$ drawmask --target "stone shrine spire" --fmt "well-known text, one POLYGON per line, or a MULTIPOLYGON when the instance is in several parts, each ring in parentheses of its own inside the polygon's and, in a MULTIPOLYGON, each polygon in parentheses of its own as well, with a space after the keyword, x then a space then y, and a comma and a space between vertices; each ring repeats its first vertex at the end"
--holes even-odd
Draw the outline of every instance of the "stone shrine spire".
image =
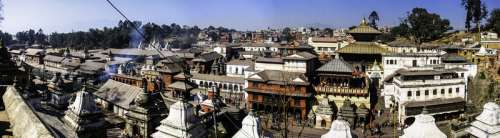
POLYGON ((260 138, 262 133, 262 129, 260 123, 260 119, 254 115, 252 111, 250 111, 248 115, 243 119, 242 124, 242 128, 232 137, 235 138, 260 138))
POLYGON ((321 138, 352 138, 352 134, 350 128, 349 122, 346 121, 342 119, 343 118, 339 116, 337 119, 332 122, 330 129, 327 133, 321 136, 321 138))
POLYGON ((435 120, 433 116, 427 114, 428 112, 426 107, 425 106, 421 114, 415 116, 415 120, 413 124, 404 130, 404 134, 399 138, 423 138, 427 137, 438 138, 446 138, 447 136, 441 131, 440 130, 435 123, 435 120))
POLYGON ((84 86, 82 90, 77 93, 75 100, 72 104, 69 105, 68 109, 65 113, 65 115, 63 119, 64 123, 77 133, 79 137, 91 137, 95 136, 97 137, 101 136, 105 134, 105 132, 103 128, 105 123, 102 113, 95 103, 94 98, 91 94, 86 91, 86 86, 84 86))
POLYGON ((500 107, 498 104, 491 102, 484 104, 484 108, 483 111, 480 115, 476 117, 476 121, 472 122, 470 127, 465 130, 476 137, 495 138, 500 137, 500 107))
POLYGON ((161 125, 156 128, 157 132, 153 133, 152 136, 154 138, 206 138, 208 135, 204 124, 202 124, 198 118, 194 115, 193 111, 193 107, 190 103, 183 101, 179 101, 170 106, 169 115, 168 117, 161 121, 161 125))

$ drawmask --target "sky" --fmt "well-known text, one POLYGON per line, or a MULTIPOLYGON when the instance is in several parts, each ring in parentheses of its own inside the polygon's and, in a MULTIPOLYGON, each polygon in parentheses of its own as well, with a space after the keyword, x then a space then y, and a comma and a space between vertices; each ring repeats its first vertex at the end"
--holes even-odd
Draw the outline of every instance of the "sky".
MULTIPOLYGON (((144 22, 153 22, 157 24, 167 24, 176 23, 182 25, 205 27, 210 26, 222 26, 244 31, 271 28, 314 26, 336 28, 346 28, 354 25, 358 25, 363 17, 367 17, 373 11, 377 11, 380 17, 379 26, 394 26, 412 9, 416 7, 426 8, 429 12, 438 13, 443 17, 450 20, 452 25, 456 29, 463 29, 465 16, 465 11, 460 4, 462 0, 110 0, 132 20, 138 20, 144 22)), ((0 0, 4 4, 1 13, 4 19, 0 24, 0 30, 11 33, 31 29, 43 29, 45 33, 56 32, 86 31, 90 28, 98 28, 117 25, 118 21, 124 19, 104 0, 0 0)), ((500 0, 484 0, 488 9, 500 8, 500 0)))

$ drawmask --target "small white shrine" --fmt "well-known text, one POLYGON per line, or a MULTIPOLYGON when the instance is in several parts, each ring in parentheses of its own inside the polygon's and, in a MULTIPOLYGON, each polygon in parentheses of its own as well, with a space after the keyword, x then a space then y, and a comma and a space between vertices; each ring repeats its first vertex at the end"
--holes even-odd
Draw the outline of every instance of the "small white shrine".
POLYGON ((424 108, 422 114, 415 116, 415 120, 413 124, 408 127, 409 128, 404 129, 404 134, 399 138, 447 138, 447 136, 439 129, 435 123, 435 120, 433 116, 427 114, 425 107, 424 108))
POLYGON ((337 119, 332 122, 330 129, 327 133, 321 136, 321 138, 352 138, 352 134, 350 128, 350 124, 346 121, 342 119, 340 118, 342 117, 338 117, 337 119))
POLYGON ((483 108, 484 108, 482 113, 478 116, 476 117, 476 121, 472 122, 470 127, 466 129, 467 132, 476 137, 485 138, 500 138, 500 107, 498 104, 491 102, 485 104, 483 108))
POLYGON ((242 124, 242 128, 232 137, 235 138, 261 138, 262 130, 260 123, 260 121, 258 117, 254 116, 252 112, 251 112, 243 119, 242 124))
POLYGON ((204 138, 208 137, 208 134, 203 123, 202 125, 200 121, 193 113, 193 106, 187 102, 179 101, 170 106, 169 115, 168 117, 161 121, 161 125, 156 128, 157 132, 153 133, 152 136, 154 138, 204 138))

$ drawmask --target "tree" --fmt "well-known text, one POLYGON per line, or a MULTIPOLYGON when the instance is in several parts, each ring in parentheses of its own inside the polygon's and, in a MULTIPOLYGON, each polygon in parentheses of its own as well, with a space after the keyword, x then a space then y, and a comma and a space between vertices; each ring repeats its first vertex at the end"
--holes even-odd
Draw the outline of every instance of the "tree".
POLYGON ((448 19, 443 19, 437 14, 433 13, 429 13, 426 9, 417 7, 413 9, 409 15, 404 19, 402 21, 399 26, 397 26, 391 31, 395 31, 394 34, 400 36, 405 37, 413 41, 417 44, 421 44, 422 42, 426 42, 434 40, 440 38, 447 31, 452 29, 452 28, 448 19))
POLYGON ((462 3, 461 3, 464 7, 466 11, 466 15, 465 26, 468 31, 471 29, 471 22, 475 23, 476 25, 476 29, 480 30, 479 29, 480 27, 480 23, 482 19, 486 18, 487 12, 485 4, 479 0, 462 0, 462 3))
POLYGON ((489 18, 487 20, 486 29, 490 29, 497 33, 498 34, 500 34, 500 9, 496 8, 498 9, 493 9, 491 13, 490 14, 489 18))
POLYGON ((379 17, 376 11, 372 11, 368 18, 369 22, 369 25, 374 28, 378 28, 377 23, 379 21, 379 17))

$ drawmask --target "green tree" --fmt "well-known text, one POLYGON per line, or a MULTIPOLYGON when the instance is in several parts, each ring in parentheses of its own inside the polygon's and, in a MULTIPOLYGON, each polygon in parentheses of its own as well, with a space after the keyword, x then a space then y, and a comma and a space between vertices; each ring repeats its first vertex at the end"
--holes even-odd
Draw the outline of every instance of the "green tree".
POLYGON ((487 20, 486 29, 490 29, 499 34, 500 34, 500 9, 496 8, 495 10, 494 8, 490 14, 489 18, 487 20))
POLYGON ((487 10, 485 4, 480 0, 462 0, 462 7, 463 5, 466 11, 466 15, 465 26, 468 31, 471 29, 471 22, 475 23, 476 25, 476 29, 480 30, 479 29, 481 20, 486 18, 487 12, 487 10))
POLYGON ((402 36, 414 41, 417 44, 422 44, 420 43, 431 41, 440 38, 447 31, 452 29, 452 28, 448 19, 443 19, 437 14, 433 13, 429 13, 426 9, 417 7, 413 9, 409 15, 404 19, 402 21, 399 26, 394 27, 392 30, 395 35, 402 36))
POLYGON ((378 28, 377 23, 379 21, 379 17, 377 12, 376 11, 372 11, 369 16, 368 18, 369 22, 369 25, 374 28, 378 28))

